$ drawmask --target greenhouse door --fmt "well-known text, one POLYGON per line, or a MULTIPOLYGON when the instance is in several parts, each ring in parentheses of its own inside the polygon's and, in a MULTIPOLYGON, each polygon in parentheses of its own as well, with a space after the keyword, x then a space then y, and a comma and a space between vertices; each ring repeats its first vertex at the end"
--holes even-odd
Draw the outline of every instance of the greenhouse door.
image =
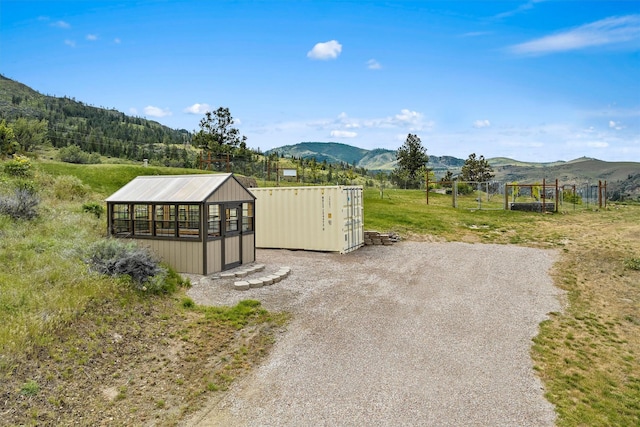
POLYGON ((224 205, 225 221, 223 244, 223 270, 227 270, 235 267, 241 265, 241 256, 242 250, 240 228, 241 224, 242 204, 238 203, 230 203, 224 205))

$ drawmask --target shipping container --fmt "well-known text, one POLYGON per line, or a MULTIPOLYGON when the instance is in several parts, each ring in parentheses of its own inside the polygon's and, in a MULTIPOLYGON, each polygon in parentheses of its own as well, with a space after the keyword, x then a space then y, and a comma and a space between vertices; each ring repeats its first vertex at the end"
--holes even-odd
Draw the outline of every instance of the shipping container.
POLYGON ((294 249, 348 253, 364 245, 363 216, 363 190, 361 186, 311 186, 309 187, 285 187, 249 188, 255 197, 256 223, 255 230, 257 248, 271 248, 294 249))

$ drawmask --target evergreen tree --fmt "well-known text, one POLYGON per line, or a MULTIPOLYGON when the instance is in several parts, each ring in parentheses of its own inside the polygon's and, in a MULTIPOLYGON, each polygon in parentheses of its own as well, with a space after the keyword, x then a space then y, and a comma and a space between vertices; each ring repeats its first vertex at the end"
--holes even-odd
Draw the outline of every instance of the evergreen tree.
POLYGON ((491 180, 495 175, 492 168, 482 155, 478 158, 476 158, 476 154, 472 153, 462 167, 462 177, 464 181, 477 182, 486 182, 491 180))
POLYGON ((16 140, 19 144, 22 150, 26 152, 31 150, 48 142, 48 120, 27 119, 22 117, 16 120, 12 125, 13 130, 16 140))
POLYGON ((228 108, 220 107, 214 112, 206 112, 204 118, 199 122, 200 130, 194 135, 193 142, 196 147, 210 151, 215 154, 232 153, 238 148, 246 147, 246 137, 242 136, 237 128, 233 127, 234 121, 228 108))
POLYGON ((393 175, 399 180, 404 182, 404 188, 419 188, 422 181, 422 176, 426 169, 426 164, 430 161, 425 149, 422 145, 420 138, 414 134, 408 134, 404 143, 397 151, 396 155, 397 161, 397 165, 393 175))

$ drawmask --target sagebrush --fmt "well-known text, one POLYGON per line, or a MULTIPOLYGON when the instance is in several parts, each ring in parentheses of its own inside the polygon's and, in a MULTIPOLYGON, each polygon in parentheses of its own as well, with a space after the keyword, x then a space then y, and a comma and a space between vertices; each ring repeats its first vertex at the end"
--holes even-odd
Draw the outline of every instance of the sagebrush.
POLYGON ((38 216, 38 208, 40 201, 36 193, 27 188, 17 188, 12 195, 0 196, 0 214, 8 215, 10 217, 16 220, 32 220, 38 216))
POLYGON ((159 260, 147 249, 139 247, 134 242, 126 242, 116 239, 105 239, 97 242, 90 247, 88 261, 92 270, 99 273, 115 277, 124 276, 130 277, 133 287, 138 290, 153 293, 166 292, 164 283, 167 276, 167 270, 160 266, 159 260))

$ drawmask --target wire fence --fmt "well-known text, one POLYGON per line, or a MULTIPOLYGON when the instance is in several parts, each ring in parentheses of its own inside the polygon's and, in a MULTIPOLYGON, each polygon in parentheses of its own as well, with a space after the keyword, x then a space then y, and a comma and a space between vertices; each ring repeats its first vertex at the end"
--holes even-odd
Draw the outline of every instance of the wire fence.
POLYGON ((557 180, 550 183, 545 180, 540 183, 527 184, 523 183, 506 183, 498 181, 478 182, 456 180, 447 182, 439 182, 436 188, 431 189, 432 192, 451 195, 453 208, 475 210, 518 210, 544 212, 553 212, 573 210, 591 210, 606 207, 607 193, 607 182, 598 181, 598 183, 566 184, 560 185, 557 180))

